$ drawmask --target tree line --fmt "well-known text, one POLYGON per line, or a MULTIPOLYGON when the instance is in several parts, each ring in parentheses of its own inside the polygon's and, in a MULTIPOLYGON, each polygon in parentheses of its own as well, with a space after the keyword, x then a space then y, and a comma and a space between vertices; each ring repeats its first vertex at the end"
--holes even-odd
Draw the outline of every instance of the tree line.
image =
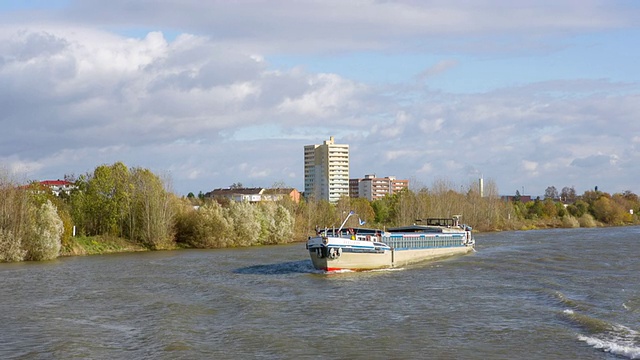
POLYGON ((638 196, 629 191, 611 194, 593 189, 578 196, 571 187, 558 192, 552 187, 548 187, 544 197, 524 202, 518 191, 508 202, 500 196, 494 181, 487 181, 482 196, 474 182, 463 188, 445 180, 436 180, 431 186, 413 190, 406 189, 378 200, 344 197, 334 204, 320 200, 306 199, 297 203, 287 197, 275 202, 250 203, 191 196, 179 197, 171 191, 169 179, 139 167, 128 168, 124 163, 97 166, 94 171, 71 179, 76 187, 68 194, 53 195, 51 191, 34 183, 29 186, 21 186, 4 174, 0 174, 0 261, 45 260, 67 253, 74 245, 73 228, 76 236, 89 237, 96 242, 124 239, 148 249, 199 248, 217 248, 285 243, 305 240, 318 227, 338 227, 351 210, 358 214, 347 221, 347 227, 359 227, 359 219, 366 222, 364 226, 378 228, 406 225, 428 217, 449 217, 460 214, 464 222, 481 231, 517 230, 553 227, 584 227, 635 224, 639 223, 640 202, 638 196))

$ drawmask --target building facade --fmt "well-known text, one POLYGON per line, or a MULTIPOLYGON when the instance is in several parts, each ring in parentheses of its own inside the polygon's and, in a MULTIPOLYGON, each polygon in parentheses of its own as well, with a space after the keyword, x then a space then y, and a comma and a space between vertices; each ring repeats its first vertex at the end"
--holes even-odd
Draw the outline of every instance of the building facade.
POLYGON ((252 203, 274 201, 279 201, 286 197, 288 197, 297 204, 300 200, 300 193, 298 190, 291 188, 273 188, 269 189, 263 188, 218 188, 220 189, 215 189, 205 194, 203 197, 216 200, 223 199, 231 200, 237 202, 248 202, 252 203))
POLYGON ((385 196, 397 193, 409 187, 409 180, 399 180, 392 176, 382 178, 378 178, 374 173, 370 175, 366 175, 362 178, 349 179, 349 183, 350 197, 359 198, 365 198, 371 201, 379 199, 385 196))
POLYGON ((59 196, 64 193, 64 194, 68 195, 77 187, 73 183, 66 180, 46 180, 38 182, 42 186, 50 189, 54 195, 59 196))
POLYGON ((323 144, 311 145, 304 146, 304 192, 306 198, 314 198, 318 200, 326 200, 330 202, 337 202, 341 196, 349 196, 349 145, 345 144, 335 144, 333 135, 329 140, 323 142, 323 144))

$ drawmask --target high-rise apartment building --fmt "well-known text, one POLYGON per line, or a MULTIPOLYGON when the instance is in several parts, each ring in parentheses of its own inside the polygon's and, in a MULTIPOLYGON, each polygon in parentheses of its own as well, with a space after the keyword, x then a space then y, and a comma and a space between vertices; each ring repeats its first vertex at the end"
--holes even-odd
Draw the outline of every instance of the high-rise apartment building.
POLYGON ((318 145, 306 145, 304 148, 304 189, 306 198, 314 198, 318 200, 325 200, 336 203, 341 196, 349 196, 349 145, 345 144, 335 144, 333 135, 330 139, 318 145))
POLYGON ((360 178, 350 179, 349 183, 350 185, 350 196, 355 197, 366 198, 371 201, 379 199, 385 196, 400 192, 400 191, 409 187, 409 180, 399 180, 392 176, 381 178, 377 178, 375 174, 370 175, 365 175, 365 177, 361 179, 360 178))

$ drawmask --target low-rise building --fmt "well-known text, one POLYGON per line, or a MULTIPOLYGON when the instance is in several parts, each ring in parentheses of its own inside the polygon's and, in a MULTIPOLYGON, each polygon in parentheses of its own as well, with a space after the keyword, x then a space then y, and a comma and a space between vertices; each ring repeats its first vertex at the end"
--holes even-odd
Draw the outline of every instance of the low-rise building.
POLYGON ((59 196, 63 193, 69 195, 72 190, 75 189, 75 185, 71 182, 64 180, 45 180, 38 183, 42 186, 48 188, 52 191, 54 195, 59 196))
POLYGON ((225 199, 240 202, 246 202, 255 203, 263 201, 276 201, 281 200, 286 196, 288 196, 297 203, 300 199, 300 193, 298 190, 290 188, 278 188, 274 189, 258 188, 219 188, 205 194, 205 198, 216 199, 225 199))
POLYGON ((277 201, 282 199, 287 196, 296 203, 299 203, 301 197, 301 193, 297 189, 291 188, 273 188, 271 189, 265 189, 262 195, 263 201, 277 201))

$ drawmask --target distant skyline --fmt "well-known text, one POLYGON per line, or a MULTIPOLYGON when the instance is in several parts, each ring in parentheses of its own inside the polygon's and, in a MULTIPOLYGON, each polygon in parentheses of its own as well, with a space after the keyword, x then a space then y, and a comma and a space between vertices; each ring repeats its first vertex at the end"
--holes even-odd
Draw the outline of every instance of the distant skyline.
POLYGON ((511 195, 518 191, 538 197, 549 187, 574 187, 578 194, 595 188, 607 192, 640 191, 640 2, 628 0, 492 1, 265 1, 220 2, 184 1, 11 0, 0 2, 0 166, 19 178, 30 180, 61 179, 66 174, 82 175, 100 165, 121 161, 131 167, 143 167, 171 178, 174 192, 181 194, 204 192, 238 183, 253 187, 268 187, 278 182, 302 190, 304 186, 304 146, 335 137, 336 143, 350 145, 350 178, 372 174, 409 179, 412 187, 428 186, 441 179, 464 188, 481 177, 496 184, 501 195, 511 195))

